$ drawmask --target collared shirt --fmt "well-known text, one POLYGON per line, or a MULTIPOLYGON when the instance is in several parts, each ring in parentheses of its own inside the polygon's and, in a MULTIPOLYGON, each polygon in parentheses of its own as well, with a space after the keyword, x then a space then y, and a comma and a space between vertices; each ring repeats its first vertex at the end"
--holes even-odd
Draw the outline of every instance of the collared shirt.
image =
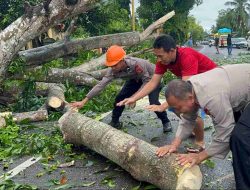
POLYGON ((217 67, 217 65, 211 60, 206 56, 191 48, 186 48, 178 47, 177 50, 177 54, 176 61, 167 65, 162 64, 161 62, 157 62, 156 65, 155 74, 159 74, 162 75, 169 70, 170 71, 178 77, 189 76, 190 76, 205 72, 217 67))
POLYGON ((124 60, 127 65, 126 69, 120 72, 116 73, 113 72, 111 68, 109 68, 106 74, 98 84, 92 88, 92 90, 85 96, 90 99, 99 94, 105 87, 107 85, 113 80, 118 78, 125 79, 134 79, 139 81, 140 79, 143 83, 143 84, 141 88, 151 79, 153 74, 154 74, 155 65, 152 64, 148 61, 143 59, 132 57, 126 57, 124 60))
MULTIPOLYGON (((230 149, 229 144, 231 134, 233 129, 235 125, 235 122, 233 113, 244 109, 244 108, 250 101, 250 64, 237 64, 235 65, 229 65, 221 67, 216 68, 210 71, 198 75, 192 76, 189 80, 192 84, 198 103, 200 107, 207 111, 212 118, 214 125, 215 131, 213 135, 213 139, 210 145, 206 150, 209 156, 214 156, 221 159, 225 158, 228 153, 230 149)), ((184 140, 191 134, 195 124, 195 120, 198 114, 197 112, 198 107, 191 113, 181 114, 182 119, 179 125, 176 135, 177 136, 184 140)))

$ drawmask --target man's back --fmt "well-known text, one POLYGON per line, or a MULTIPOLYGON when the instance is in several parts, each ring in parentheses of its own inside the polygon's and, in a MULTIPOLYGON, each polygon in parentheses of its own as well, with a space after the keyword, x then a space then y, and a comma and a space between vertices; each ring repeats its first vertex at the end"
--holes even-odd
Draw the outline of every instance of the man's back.
MULTIPOLYGON (((237 64, 233 65, 229 65, 217 68, 202 74, 191 77, 190 80, 194 87, 198 99, 201 104, 208 104, 210 100, 213 101, 213 97, 220 95, 225 99, 227 98, 231 105, 234 111, 238 111, 242 109, 246 104, 246 103, 250 101, 250 64, 237 64)), ((218 102, 219 107, 223 102, 218 102)), ((202 105, 200 106, 206 106, 202 105)))

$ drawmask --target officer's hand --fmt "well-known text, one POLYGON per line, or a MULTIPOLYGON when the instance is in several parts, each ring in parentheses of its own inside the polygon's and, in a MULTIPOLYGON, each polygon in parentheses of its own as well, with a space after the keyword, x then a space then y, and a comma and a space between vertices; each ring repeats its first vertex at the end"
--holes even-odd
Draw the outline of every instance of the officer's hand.
POLYGON ((83 107, 84 105, 83 101, 78 101, 80 102, 71 102, 70 105, 72 108, 76 108, 79 109, 83 107))
POLYGON ((127 98, 121 101, 116 104, 118 106, 128 105, 131 106, 129 105, 134 104, 137 102, 133 99, 135 98, 127 98))
POLYGON ((144 108, 149 109, 147 110, 157 112, 161 112, 165 111, 165 107, 161 105, 149 105, 144 108))
POLYGON ((132 103, 127 106, 131 109, 134 109, 136 105, 136 101, 135 103, 132 103))
POLYGON ((166 145, 162 147, 160 147, 156 150, 156 154, 158 157, 162 157, 166 154, 171 155, 169 154, 177 151, 177 147, 174 145, 166 145))

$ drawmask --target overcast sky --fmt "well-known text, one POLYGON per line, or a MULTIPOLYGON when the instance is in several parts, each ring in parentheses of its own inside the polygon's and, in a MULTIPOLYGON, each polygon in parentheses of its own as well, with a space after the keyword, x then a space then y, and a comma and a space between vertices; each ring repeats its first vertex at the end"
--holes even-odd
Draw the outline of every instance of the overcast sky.
POLYGON ((212 26, 216 24, 216 20, 218 16, 218 11, 222 9, 226 9, 229 7, 224 5, 228 0, 203 0, 203 3, 200 5, 193 8, 195 9, 191 10, 190 15, 193 15, 197 20, 203 27, 206 30, 210 30, 212 26))

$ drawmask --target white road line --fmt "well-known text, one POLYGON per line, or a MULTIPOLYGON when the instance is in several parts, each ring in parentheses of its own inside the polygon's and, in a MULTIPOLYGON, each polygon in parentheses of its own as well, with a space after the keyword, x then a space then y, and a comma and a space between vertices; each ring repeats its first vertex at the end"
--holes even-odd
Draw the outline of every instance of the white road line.
POLYGON ((204 45, 203 44, 203 48, 198 51, 202 53, 204 50, 206 46, 204 45))
POLYGON ((0 182, 2 182, 3 181, 11 178, 18 174, 30 166, 39 161, 42 157, 43 156, 38 156, 40 157, 32 157, 24 162, 13 169, 5 173, 4 175, 0 176, 0 182))

